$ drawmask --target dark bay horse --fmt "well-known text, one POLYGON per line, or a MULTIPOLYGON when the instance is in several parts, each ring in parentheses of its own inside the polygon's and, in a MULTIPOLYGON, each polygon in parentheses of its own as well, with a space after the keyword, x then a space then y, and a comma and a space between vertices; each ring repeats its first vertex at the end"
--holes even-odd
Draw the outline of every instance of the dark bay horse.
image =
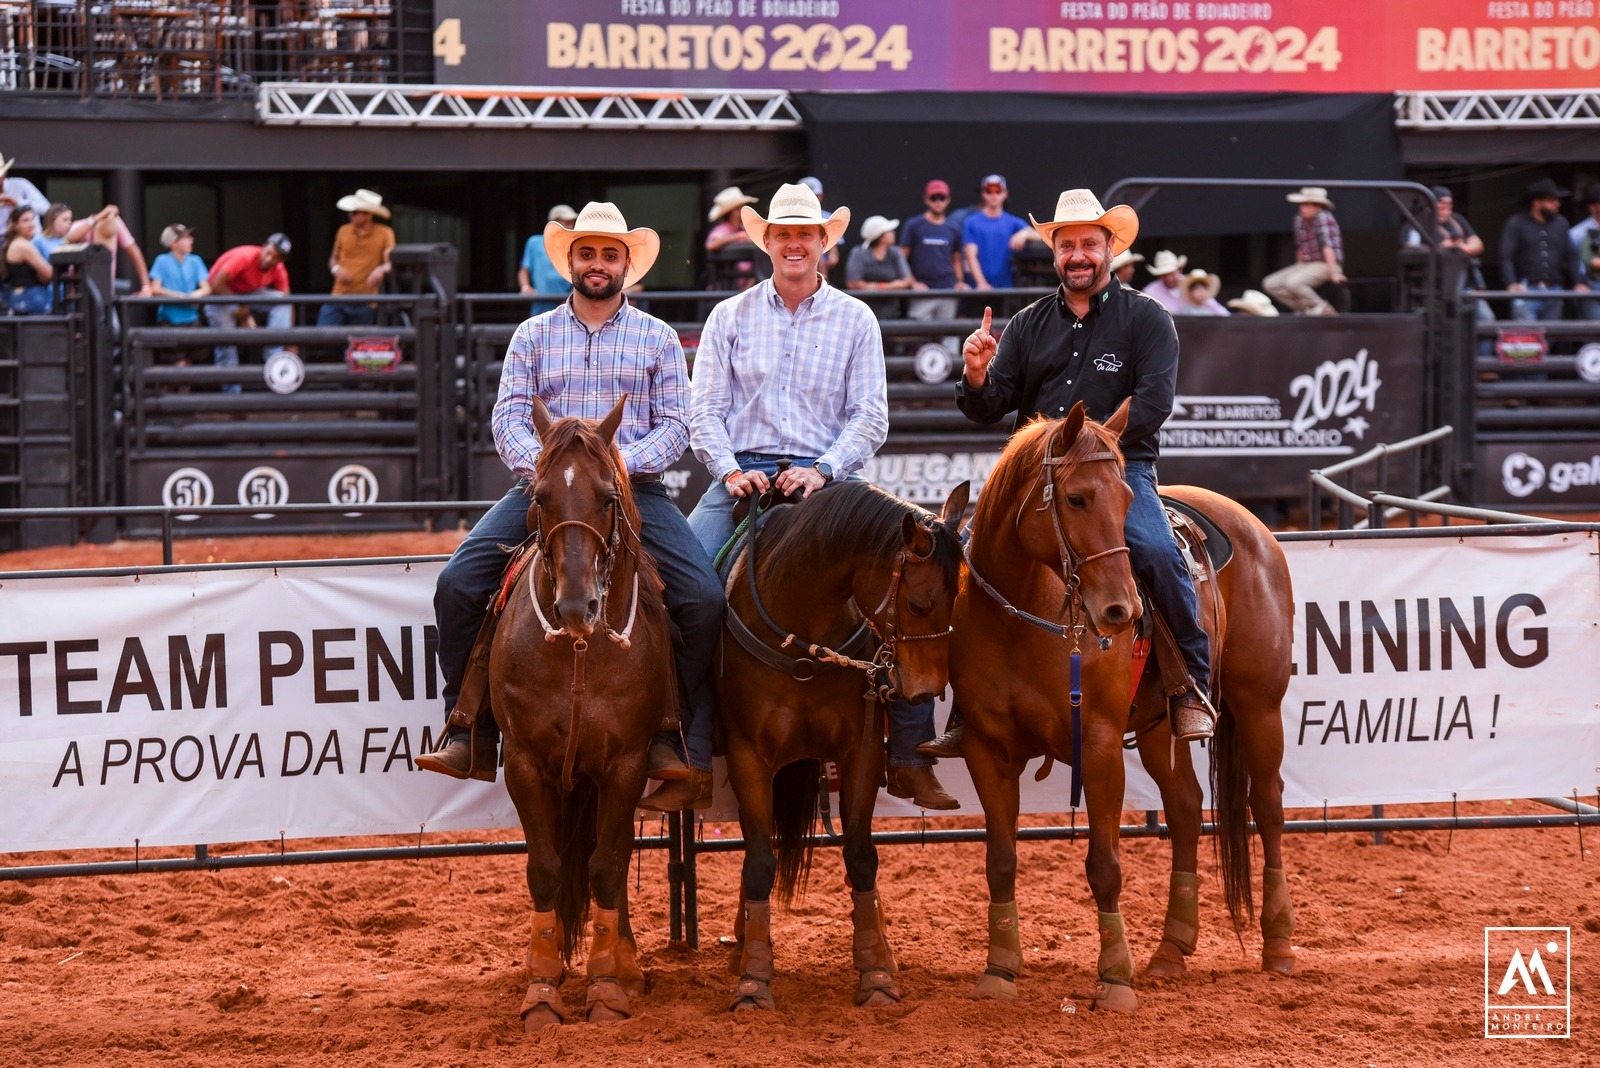
MULTIPOLYGON (((1015 889, 1019 779, 1028 760, 1040 755, 1071 763, 1070 653, 1081 644, 1081 767, 1090 830, 1085 872, 1099 911, 1100 948, 1095 1008, 1135 1009, 1132 963, 1119 906, 1121 879, 1117 839, 1124 795, 1123 738, 1136 728, 1141 760, 1160 788, 1175 850, 1163 940, 1149 964, 1153 974, 1180 974, 1198 933, 1197 858, 1203 798, 1187 745, 1173 746, 1159 680, 1148 679, 1135 690, 1132 628, 1141 608, 1122 533, 1131 493, 1124 481, 1118 440, 1127 422, 1127 403, 1102 426, 1086 419, 1080 403, 1064 419, 1035 421, 1016 433, 984 486, 972 523, 968 575, 955 609, 950 674, 956 702, 966 715, 965 755, 986 815, 989 942, 987 965, 973 996, 1014 999, 1022 962, 1015 889), (1067 625, 1066 637, 1034 626, 1006 606, 1067 625)), ((1281 852, 1283 732, 1280 707, 1290 676, 1292 597, 1286 559, 1268 530, 1238 503, 1197 488, 1162 488, 1205 512, 1232 540, 1235 556, 1223 573, 1197 585, 1201 619, 1211 635, 1215 672, 1212 698, 1221 715, 1210 754, 1225 898, 1237 929, 1252 906, 1248 819, 1253 811, 1263 845, 1262 968, 1286 973, 1293 970, 1292 917, 1281 852)))
POLYGON ((490 695, 494 714, 503 734, 506 782, 527 838, 527 879, 535 910, 529 955, 531 981, 520 1012, 530 1033, 566 1018, 558 988, 566 965, 583 941, 593 899, 586 1013, 591 1022, 628 1016, 628 995, 646 989, 627 912, 626 871, 634 839, 630 821, 646 784, 647 746, 676 697, 669 625, 655 564, 640 546, 639 518, 625 470, 612 440, 623 411, 622 401, 600 422, 570 418, 555 421, 537 398, 532 418, 542 445, 532 486, 528 526, 536 538, 533 559, 514 585, 496 634, 491 659, 490 695))
POLYGON ((894 955, 884 935, 876 883, 878 857, 870 836, 877 789, 884 772, 882 694, 889 688, 913 701, 931 698, 947 685, 950 616, 961 568, 956 531, 969 496, 966 482, 953 491, 937 517, 863 481, 831 484, 801 502, 775 509, 730 573, 718 698, 730 779, 738 799, 745 847, 741 909, 735 928, 740 945, 735 1009, 773 1008, 770 899, 775 887, 780 903, 788 904, 804 885, 809 869, 821 760, 833 760, 839 768, 844 861, 852 890, 853 952, 858 976, 857 1005, 888 1005, 900 1000, 894 955))

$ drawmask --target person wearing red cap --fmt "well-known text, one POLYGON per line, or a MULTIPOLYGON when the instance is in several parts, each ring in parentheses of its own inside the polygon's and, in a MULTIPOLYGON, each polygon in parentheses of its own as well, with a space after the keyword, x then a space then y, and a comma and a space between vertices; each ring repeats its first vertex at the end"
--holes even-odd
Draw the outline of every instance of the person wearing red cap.
MULTIPOLYGON (((908 220, 900 232, 900 245, 915 280, 927 289, 942 290, 966 288, 962 275, 962 248, 961 231, 948 220, 947 212, 950 202, 950 188, 944 180, 934 179, 926 184, 924 192, 925 212, 908 220)), ((956 299, 947 297, 930 297, 908 301, 908 318, 920 320, 950 320, 956 317, 956 299)), ((954 354, 956 341, 948 337, 947 342, 954 354)))

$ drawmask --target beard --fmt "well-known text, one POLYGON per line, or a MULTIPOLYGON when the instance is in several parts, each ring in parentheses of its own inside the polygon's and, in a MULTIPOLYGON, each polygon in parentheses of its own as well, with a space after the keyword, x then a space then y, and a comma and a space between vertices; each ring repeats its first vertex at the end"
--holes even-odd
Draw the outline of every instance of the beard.
MULTIPOLYGON (((1096 262, 1089 282, 1076 285, 1068 280, 1068 273, 1058 263, 1057 270, 1058 277, 1069 292, 1088 293, 1097 292, 1106 282, 1110 274, 1109 265, 1109 258, 1096 262)), ((1080 267, 1080 264, 1069 263, 1067 267, 1080 267)))
POLYGON ((591 283, 582 275, 575 275, 572 279, 573 286, 578 293, 587 299, 597 301, 603 301, 615 296, 622 291, 624 279, 621 275, 609 278, 605 283, 597 284, 591 283))

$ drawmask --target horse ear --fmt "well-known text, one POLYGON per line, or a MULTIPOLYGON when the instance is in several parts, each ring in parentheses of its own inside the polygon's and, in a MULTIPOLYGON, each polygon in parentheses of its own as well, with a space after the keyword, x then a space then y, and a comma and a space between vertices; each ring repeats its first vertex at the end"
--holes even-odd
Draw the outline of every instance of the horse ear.
POLYGON ((614 407, 600 422, 599 429, 607 442, 612 442, 619 426, 629 397, 629 393, 623 393, 614 407))
POLYGON ((537 396, 533 396, 532 401, 532 419, 534 428, 542 443, 553 422, 552 416, 544 402, 537 396))
POLYGON ((957 530, 966 510, 970 496, 970 481, 964 481, 952 490, 941 508, 940 522, 952 532, 957 530))
POLYGON ((1104 426, 1115 434, 1119 440, 1125 432, 1128 422, 1132 398, 1130 397, 1122 402, 1114 413, 1105 421, 1104 426))
POLYGON ((933 534, 920 523, 914 513, 909 512, 902 518, 902 530, 904 544, 911 554, 918 557, 926 557, 934 550, 933 534))
POLYGON ((1062 444, 1068 446, 1076 440, 1083 427, 1086 417, 1086 411, 1082 401, 1077 401, 1063 421, 1060 431, 1062 444))

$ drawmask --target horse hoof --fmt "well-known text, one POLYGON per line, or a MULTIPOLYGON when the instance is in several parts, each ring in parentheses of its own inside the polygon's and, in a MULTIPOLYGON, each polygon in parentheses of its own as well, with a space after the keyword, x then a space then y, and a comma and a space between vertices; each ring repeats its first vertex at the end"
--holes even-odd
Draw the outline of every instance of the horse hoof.
POLYGON ((972 994, 973 999, 978 1000, 992 999, 1007 1002, 1015 1002, 1017 998, 1017 989, 1015 980, 987 972, 979 978, 972 994))
POLYGON ((596 1003, 589 1007, 587 1019, 591 1023, 607 1023, 625 1020, 629 1018, 628 1013, 618 1011, 602 1003, 596 1003))
POLYGON ((524 1032, 528 1035, 539 1035, 546 1027, 558 1026, 563 1022, 561 1017, 547 1005, 539 1004, 523 1015, 524 1032))
POLYGON ((641 974, 640 976, 624 978, 619 981, 624 991, 630 998, 646 996, 650 991, 651 983, 648 977, 641 974))
POLYGON ((1182 952, 1167 940, 1163 940, 1152 955, 1146 967, 1146 974, 1151 977, 1164 978, 1180 978, 1186 974, 1186 963, 1182 952))
POLYGON ((1132 1012, 1136 1010, 1138 1004, 1136 995, 1131 987, 1117 983, 1101 982, 1097 984, 1095 996, 1091 1007, 1093 1011, 1132 1012))
POLYGON ((757 1011, 772 1011, 775 1006, 769 985, 765 982, 752 978, 743 978, 736 988, 734 998, 730 1005, 730 1011, 736 1012, 757 1011))
POLYGON ((855 996, 855 1002, 859 1007, 874 1008, 886 1007, 899 1003, 901 994, 889 971, 882 969, 877 969, 861 973, 859 984, 855 996))
POLYGON ((587 995, 587 1019, 592 1023, 612 1022, 629 1018, 630 1012, 628 1001, 621 985, 613 978, 601 978, 590 982, 587 995))
POLYGON ((1263 947, 1261 971, 1289 976, 1296 972, 1296 957, 1292 946, 1288 939, 1267 939, 1263 947))

